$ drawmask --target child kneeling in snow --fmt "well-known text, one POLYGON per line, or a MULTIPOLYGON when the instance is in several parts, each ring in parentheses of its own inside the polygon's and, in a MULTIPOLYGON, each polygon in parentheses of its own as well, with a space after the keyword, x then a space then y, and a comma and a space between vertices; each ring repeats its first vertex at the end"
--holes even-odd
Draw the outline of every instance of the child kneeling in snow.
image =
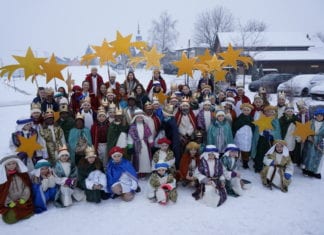
POLYGON ((107 187, 108 191, 112 196, 114 198, 120 196, 122 200, 126 201, 130 201, 135 197, 135 192, 138 188, 138 181, 136 172, 134 168, 131 163, 127 160, 123 158, 123 149, 115 145, 109 152, 111 158, 108 163, 106 169, 106 173, 108 185, 107 187))
POLYGON ((224 168, 219 157, 218 149, 213 145, 207 145, 203 153, 200 157, 200 165, 196 169, 194 175, 198 180, 199 184, 196 192, 191 195, 197 200, 201 198, 206 205, 214 207, 219 206, 225 202, 227 198, 227 194, 226 192, 225 185, 224 168))
POLYGON ((51 170, 51 165, 47 160, 43 159, 36 163, 35 168, 31 173, 32 186, 33 196, 33 200, 35 209, 35 213, 41 213, 47 210, 47 202, 52 201, 54 201, 57 190, 55 180, 52 169, 51 170))
POLYGON ((169 148, 171 141, 165 137, 158 140, 158 144, 160 148, 160 149, 155 152, 153 156, 152 163, 152 171, 156 170, 155 169, 155 164, 156 164, 160 161, 166 162, 169 166, 169 170, 174 176, 175 172, 175 159, 173 151, 170 149, 169 148))
POLYGON ((78 187, 85 191, 86 199, 89 203, 90 202, 100 203, 102 198, 103 200, 108 199, 107 190, 107 180, 105 175, 103 172, 103 166, 101 160, 96 156, 95 150, 93 146, 92 147, 88 146, 85 151, 87 155, 79 161, 78 170, 78 187))
POLYGON ((273 145, 267 152, 263 161, 264 165, 263 169, 260 174, 261 174, 261 178, 264 185, 272 189, 272 185, 273 186, 280 188, 282 192, 288 192, 288 187, 291 182, 291 178, 293 174, 294 169, 292 161, 289 155, 289 150, 285 141, 283 140, 275 140, 273 145))
POLYGON ((72 205, 72 196, 76 201, 80 201, 85 197, 82 191, 75 188, 77 181, 77 169, 74 164, 71 163, 70 159, 70 155, 65 145, 59 149, 58 158, 54 168, 55 182, 59 185, 59 189, 56 195, 55 200, 55 206, 60 207, 66 207, 72 205))
POLYGON ((228 194, 228 195, 235 196, 235 197, 243 195, 243 189, 249 188, 245 185, 249 184, 249 181, 241 179, 241 175, 238 171, 238 163, 239 153, 240 149, 234 144, 228 144, 225 150, 225 154, 221 157, 221 161, 224 167, 224 173, 226 180, 226 190, 228 194))
POLYGON ((21 160, 17 156, 13 155, 6 157, 2 158, 0 162, 0 214, 2 214, 2 219, 5 223, 10 224, 16 223, 20 220, 28 218, 33 215, 34 207, 32 202, 31 191, 31 182, 29 176, 27 172, 27 168, 21 160))
POLYGON ((167 163, 163 161, 159 161, 159 162, 155 164, 155 170, 150 177, 149 181, 148 190, 148 198, 153 201, 156 201, 161 204, 164 205, 170 200, 176 203, 177 197, 176 184, 176 180, 171 173, 170 175, 168 171, 169 166, 168 163, 167 163))

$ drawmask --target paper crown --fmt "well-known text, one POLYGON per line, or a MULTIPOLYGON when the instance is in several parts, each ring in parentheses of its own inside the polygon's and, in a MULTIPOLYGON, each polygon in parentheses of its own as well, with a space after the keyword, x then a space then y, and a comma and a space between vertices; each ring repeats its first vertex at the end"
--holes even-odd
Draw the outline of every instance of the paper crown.
POLYGON ((57 157, 58 156, 59 159, 62 155, 66 155, 70 156, 68 149, 66 145, 62 145, 64 146, 59 146, 58 153, 57 157))
POLYGON ((266 89, 264 87, 260 87, 258 91, 260 92, 258 93, 266 93, 266 89))
POLYGON ((35 113, 36 112, 41 113, 41 104, 39 103, 32 103, 31 106, 31 113, 35 113))
POLYGON ((46 95, 53 95, 54 93, 54 92, 53 88, 49 87, 44 89, 46 90, 45 91, 46 95))
POLYGON ((193 141, 189 142, 186 146, 186 150, 189 150, 194 149, 199 150, 200 149, 200 145, 197 143, 193 141))
POLYGON ((63 112, 68 112, 68 105, 66 104, 61 104, 59 107, 59 111, 60 113, 63 112))
POLYGON ((54 118, 54 113, 53 109, 49 108, 48 108, 44 114, 44 119, 50 118, 54 118))
POLYGON ((123 114, 123 110, 118 107, 116 107, 115 115, 118 116, 122 116, 123 114))
POLYGON ((134 92, 132 92, 128 95, 128 99, 135 99, 136 101, 136 97, 134 92))
POLYGON ((79 112, 76 114, 75 120, 80 119, 84 120, 84 115, 79 112))
POLYGON ((85 151, 86 156, 84 157, 87 158, 92 157, 96 157, 97 156, 96 153, 94 146, 88 146, 85 151))
POLYGON ((102 106, 100 106, 97 111, 97 116, 103 115, 107 117, 106 111, 104 107, 102 106))
POLYGON ((115 95, 114 91, 111 87, 107 89, 107 96, 110 95, 116 96, 115 95))
POLYGON ((104 97, 100 99, 100 102, 101 106, 106 107, 108 107, 109 103, 107 98, 105 97, 104 97))
POLYGON ((170 97, 170 101, 178 101, 178 97, 173 93, 170 97))
POLYGON ((207 91, 211 92, 211 86, 209 85, 206 85, 202 86, 201 92, 202 91, 203 92, 207 91))

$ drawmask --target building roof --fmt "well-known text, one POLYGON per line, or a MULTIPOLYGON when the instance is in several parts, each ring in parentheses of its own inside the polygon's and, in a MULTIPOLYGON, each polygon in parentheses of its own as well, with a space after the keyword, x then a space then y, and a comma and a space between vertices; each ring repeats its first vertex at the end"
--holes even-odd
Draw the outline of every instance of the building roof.
POLYGON ((315 50, 295 51, 254 51, 249 53, 254 59, 256 61, 324 61, 324 51, 320 49, 319 50, 315 50))
MULTIPOLYGON (((318 37, 314 35, 309 34, 302 32, 263 32, 259 33, 247 33, 245 37, 244 47, 316 47, 314 46, 320 47, 324 47, 324 43, 320 41, 318 37)), ((227 47, 230 42, 234 47, 242 47, 243 41, 242 37, 242 33, 238 32, 223 32, 218 34, 218 36, 221 47, 227 47)))

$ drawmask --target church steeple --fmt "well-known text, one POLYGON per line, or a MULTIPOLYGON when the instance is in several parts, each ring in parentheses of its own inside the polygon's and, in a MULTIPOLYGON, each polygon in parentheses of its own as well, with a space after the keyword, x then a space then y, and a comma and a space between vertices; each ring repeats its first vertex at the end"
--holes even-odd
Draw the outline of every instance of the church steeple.
POLYGON ((136 34, 136 41, 142 41, 142 37, 140 33, 140 26, 138 22, 137 36, 136 34))

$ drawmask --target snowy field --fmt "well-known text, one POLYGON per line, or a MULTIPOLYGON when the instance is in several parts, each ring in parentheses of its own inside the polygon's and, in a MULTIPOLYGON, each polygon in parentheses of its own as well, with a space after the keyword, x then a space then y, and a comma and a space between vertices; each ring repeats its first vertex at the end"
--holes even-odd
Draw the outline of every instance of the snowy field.
MULTIPOLYGON (((199 201, 195 201, 191 195, 193 189, 178 187, 178 203, 162 206, 152 203, 145 197, 146 181, 140 181, 142 192, 138 193, 133 201, 128 204, 117 199, 110 199, 99 204, 93 204, 85 202, 76 203, 70 208, 59 209, 50 204, 48 211, 34 216, 29 219, 13 225, 7 225, 0 221, 0 234, 20 235, 57 234, 156 234, 202 234, 206 235, 213 234, 239 234, 243 235, 262 234, 288 234, 299 235, 314 234, 319 235, 324 234, 324 181, 303 176, 300 169, 296 168, 288 193, 283 193, 279 190, 270 190, 262 186, 259 175, 250 170, 241 170, 242 176, 252 182, 252 188, 239 198, 228 197, 227 201, 219 208, 211 208, 204 205, 199 201)), ((0 158, 9 153, 9 139, 11 134, 15 129, 15 122, 19 117, 29 115, 29 105, 36 92, 36 85, 18 78, 8 82, 3 77, 0 81, 0 121, 1 125, 0 158), (14 89, 15 87, 27 93, 28 95, 14 89)), ((68 67, 76 84, 80 84, 90 69, 85 67, 68 67)), ((135 70, 136 77, 146 85, 151 76, 151 71, 135 70)), ((171 75, 165 75, 168 85, 172 82, 183 83, 184 77, 178 78, 171 75)), ((125 79, 125 71, 117 72, 117 80, 121 82, 125 79)), ((107 68, 99 68, 99 72, 107 81, 107 68)), ((44 77, 38 77, 39 86, 46 86, 44 77)), ((272 95, 270 100, 273 105, 276 101, 275 95, 272 95)), ((254 94, 247 91, 247 95, 252 99, 254 94)), ((62 81, 58 81, 58 85, 63 85, 62 81)), ((199 73, 194 75, 199 78, 199 73)), ((62 73, 66 76, 66 70, 62 73)), ((192 80, 192 85, 196 82, 192 80)))

